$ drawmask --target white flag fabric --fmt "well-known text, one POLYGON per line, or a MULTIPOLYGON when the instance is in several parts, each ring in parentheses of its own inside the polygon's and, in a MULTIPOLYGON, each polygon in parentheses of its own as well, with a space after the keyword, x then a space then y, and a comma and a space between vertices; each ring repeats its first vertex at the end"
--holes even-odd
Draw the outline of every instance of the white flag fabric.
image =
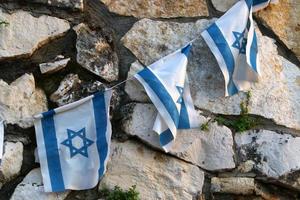
POLYGON ((3 155, 4 141, 4 120, 0 118, 0 166, 1 164, 3 155))
POLYGON ((257 37, 254 29, 254 25, 252 17, 252 7, 253 3, 252 0, 240 0, 220 18, 201 34, 212 52, 214 54, 224 76, 226 89, 225 94, 226 96, 235 94, 239 91, 248 90, 253 82, 257 82, 260 72, 260 68, 258 56, 257 37))
POLYGON ((255 12, 262 9, 266 7, 271 3, 271 4, 275 4, 279 2, 279 0, 253 0, 253 12, 255 12))
POLYGON ((197 122, 197 116, 190 93, 186 72, 188 59, 187 58, 192 44, 188 44, 184 48, 180 49, 169 55, 155 62, 135 75, 135 78, 142 84, 151 100, 157 109, 158 110, 158 114, 154 124, 153 130, 159 134, 160 144, 167 153, 169 151, 176 137, 177 129, 184 129, 193 128, 200 125, 197 122))
POLYGON ((100 179, 106 171, 106 165, 109 153, 111 138, 111 126, 109 118, 109 106, 112 93, 110 90, 104 93, 98 93, 78 101, 41 114, 37 116, 34 122, 36 133, 38 153, 41 169, 45 192, 57 192, 69 189, 74 190, 82 190, 95 187, 100 179))

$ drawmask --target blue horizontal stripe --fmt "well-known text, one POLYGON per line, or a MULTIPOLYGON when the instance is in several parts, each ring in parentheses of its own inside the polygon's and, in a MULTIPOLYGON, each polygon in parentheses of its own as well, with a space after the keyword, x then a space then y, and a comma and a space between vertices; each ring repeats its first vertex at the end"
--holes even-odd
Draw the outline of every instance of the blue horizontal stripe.
POLYGON ((103 93, 96 93, 94 96, 93 101, 94 115, 96 127, 97 140, 96 143, 99 154, 100 166, 98 173, 99 173, 99 178, 103 176, 105 169, 105 161, 108 155, 108 145, 106 136, 107 128, 107 122, 108 124, 107 117, 108 113, 106 113, 106 108, 105 97, 103 93))
POLYGON ((235 62, 233 55, 229 46, 227 42, 222 33, 218 27, 214 22, 207 30, 208 33, 213 40, 218 49, 222 56, 225 62, 229 75, 229 82, 227 86, 228 93, 229 95, 233 95, 237 93, 238 91, 232 79, 232 77, 234 72, 235 62))
POLYGON ((257 37, 255 31, 254 31, 252 43, 250 49, 250 60, 251 66, 253 69, 253 70, 257 72, 257 56, 258 52, 257 41, 257 37))
POLYGON ((182 48, 181 53, 184 53, 182 54, 186 55, 187 58, 189 54, 192 46, 191 44, 188 44, 186 47, 182 48))
POLYGON ((154 75, 152 71, 147 68, 144 69, 138 73, 144 80, 154 92, 161 102, 165 107, 167 111, 171 117, 176 127, 178 127, 179 117, 179 113, 176 106, 174 101, 167 90, 166 89, 162 84, 158 78, 154 75))
POLYGON ((161 144, 159 145, 164 146, 168 144, 173 140, 174 140, 174 137, 171 131, 169 130, 171 129, 167 129, 167 130, 160 134, 160 139, 159 137, 160 143, 161 144))
POLYGON ((181 104, 180 117, 178 127, 178 129, 189 129, 190 127, 189 117, 185 102, 184 99, 181 104))
POLYGON ((55 126, 53 116, 56 113, 52 110, 49 111, 44 113, 43 114, 43 118, 41 119, 43 134, 46 152, 48 167, 49 174, 52 190, 52 192, 57 192, 64 191, 65 189, 60 160, 59 155, 55 126))

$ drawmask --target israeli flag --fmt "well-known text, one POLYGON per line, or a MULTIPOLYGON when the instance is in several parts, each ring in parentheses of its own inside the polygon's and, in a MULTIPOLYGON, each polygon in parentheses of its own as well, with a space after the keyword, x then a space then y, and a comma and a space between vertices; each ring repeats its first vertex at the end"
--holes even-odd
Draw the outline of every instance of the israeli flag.
POLYGON ((135 77, 143 86, 149 97, 158 110, 158 115, 155 121, 153 130, 159 134, 160 144, 167 153, 169 151, 176 137, 177 129, 184 129, 193 128, 199 125, 191 96, 188 82, 186 72, 188 59, 187 58, 192 44, 188 44, 183 48, 155 62, 135 75, 135 77))
POLYGON ((253 12, 255 12, 262 9, 266 7, 270 4, 275 4, 279 2, 278 0, 253 0, 253 12))
POLYGON ((260 74, 260 68, 258 55, 257 38, 254 28, 254 25, 252 17, 252 0, 240 0, 220 18, 201 34, 212 52, 214 54, 224 76, 226 89, 225 94, 226 96, 235 94, 239 91, 248 90, 253 82, 257 82, 260 74))
POLYGON ((96 186, 99 180, 104 174, 106 170, 106 165, 109 154, 111 139, 111 126, 109 118, 109 105, 112 93, 110 90, 103 94, 98 93, 78 101, 41 114, 37 116, 34 123, 36 132, 38 155, 41 169, 45 192, 57 192, 69 189, 74 190, 82 190, 92 188, 96 186))
POLYGON ((1 164, 3 155, 4 141, 4 120, 0 118, 0 166, 1 164))

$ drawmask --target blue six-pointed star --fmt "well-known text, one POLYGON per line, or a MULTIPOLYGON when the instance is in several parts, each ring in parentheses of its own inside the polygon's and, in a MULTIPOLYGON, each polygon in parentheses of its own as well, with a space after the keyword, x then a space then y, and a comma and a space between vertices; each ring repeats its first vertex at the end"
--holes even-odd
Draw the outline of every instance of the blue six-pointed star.
POLYGON ((244 38, 244 32, 241 33, 233 31, 233 34, 235 38, 235 42, 232 45, 232 47, 236 48, 237 49, 238 49, 240 54, 245 54, 246 52, 246 48, 247 40, 248 39, 244 38))
POLYGON ((182 104, 183 98, 183 87, 177 86, 176 87, 180 95, 177 101, 177 103, 182 104))
POLYGON ((68 138, 61 143, 62 144, 70 148, 70 155, 71 159, 74 155, 80 154, 83 156, 88 157, 88 147, 92 145, 94 142, 86 137, 86 132, 85 128, 82 128, 82 129, 78 131, 74 131, 69 129, 67 129, 68 138), (81 147, 77 148, 77 147, 73 145, 73 139, 77 139, 77 137, 82 140, 82 144, 81 147))

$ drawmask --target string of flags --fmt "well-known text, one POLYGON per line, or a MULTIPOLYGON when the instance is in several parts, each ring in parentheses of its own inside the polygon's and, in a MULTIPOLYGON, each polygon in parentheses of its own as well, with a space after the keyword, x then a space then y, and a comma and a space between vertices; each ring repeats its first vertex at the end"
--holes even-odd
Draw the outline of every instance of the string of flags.
MULTIPOLYGON (((188 56, 191 49, 193 40, 182 48, 164 57, 145 68, 130 78, 108 89, 103 93, 97 93, 70 104, 36 115, 34 123, 37 142, 37 159, 40 163, 45 192, 58 192, 68 190, 81 190, 93 188, 105 173, 110 147, 112 130, 109 115, 109 108, 113 88, 133 78, 138 80, 145 90, 158 112, 152 129, 158 134, 161 147, 168 153, 176 138, 177 130, 195 128, 200 126, 197 117, 190 91, 187 73, 188 56)), ((201 34, 216 59, 225 79, 225 96, 230 96, 248 89, 253 82, 257 82, 260 74, 260 68, 258 56, 257 38, 254 28, 252 13, 265 7, 272 3, 277 3, 279 0, 240 0, 221 17, 206 29, 201 34)), ((3 121, 0 119, 0 162, 3 148, 3 121)))

